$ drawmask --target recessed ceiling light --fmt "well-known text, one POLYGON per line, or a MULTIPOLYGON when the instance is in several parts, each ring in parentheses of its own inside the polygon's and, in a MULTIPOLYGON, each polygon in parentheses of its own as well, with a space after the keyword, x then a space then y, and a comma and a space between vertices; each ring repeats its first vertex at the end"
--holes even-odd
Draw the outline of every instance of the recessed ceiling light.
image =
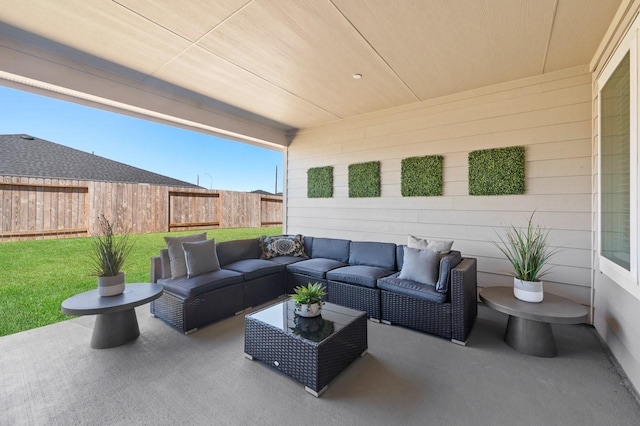
POLYGON ((353 79, 360 79, 362 78, 362 74, 358 73, 354 74, 353 75, 353 79))

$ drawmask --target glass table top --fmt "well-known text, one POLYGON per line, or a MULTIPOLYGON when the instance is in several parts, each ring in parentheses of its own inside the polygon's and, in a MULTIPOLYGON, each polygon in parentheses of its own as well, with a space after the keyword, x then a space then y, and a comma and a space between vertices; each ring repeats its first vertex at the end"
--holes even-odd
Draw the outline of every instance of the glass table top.
POLYGON ((339 331, 359 317, 366 314, 363 312, 325 302, 322 308, 320 316, 308 318, 298 316, 295 311, 295 303, 290 299, 284 301, 268 307, 246 316, 272 326, 281 330, 286 333, 297 335, 313 342, 320 342, 339 331))

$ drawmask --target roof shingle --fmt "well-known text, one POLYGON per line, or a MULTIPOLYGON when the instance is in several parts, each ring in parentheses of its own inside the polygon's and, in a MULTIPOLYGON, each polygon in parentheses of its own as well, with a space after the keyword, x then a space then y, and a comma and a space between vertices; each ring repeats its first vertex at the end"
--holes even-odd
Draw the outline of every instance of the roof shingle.
POLYGON ((11 176, 66 179, 115 182, 142 183, 182 187, 199 187, 193 184, 144 170, 102 157, 28 135, 0 135, 0 175, 11 176))

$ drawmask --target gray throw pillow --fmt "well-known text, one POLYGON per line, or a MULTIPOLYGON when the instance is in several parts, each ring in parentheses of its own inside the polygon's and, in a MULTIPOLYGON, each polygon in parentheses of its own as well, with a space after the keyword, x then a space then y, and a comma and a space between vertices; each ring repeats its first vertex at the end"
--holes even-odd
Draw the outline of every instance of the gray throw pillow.
POLYGON ((197 242, 182 242, 186 264, 188 279, 208 272, 212 272, 220 270, 220 265, 217 255, 215 241, 213 239, 197 242))
POLYGON ((405 246, 404 249, 404 262, 398 278, 410 280, 424 284, 435 285, 438 280, 440 257, 439 252, 432 250, 420 250, 405 246))
POLYGON ((199 234, 195 234, 178 237, 165 237, 169 256, 171 272, 171 278, 178 278, 187 275, 186 263, 185 258, 184 251, 182 247, 182 242, 193 242, 206 240, 206 233, 201 233, 199 234))

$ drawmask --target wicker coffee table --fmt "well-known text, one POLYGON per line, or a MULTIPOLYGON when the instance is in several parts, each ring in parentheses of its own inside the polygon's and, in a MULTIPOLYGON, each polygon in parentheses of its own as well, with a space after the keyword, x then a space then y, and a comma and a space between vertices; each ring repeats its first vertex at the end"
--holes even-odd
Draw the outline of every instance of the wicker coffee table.
POLYGON ((295 379, 305 385, 305 390, 317 397, 325 391, 330 381, 346 368, 350 363, 367 352, 367 326, 366 313, 329 303, 324 304, 321 317, 311 318, 298 317, 294 312, 294 302, 287 300, 247 315, 245 323, 245 356, 250 359, 257 359, 295 379))

